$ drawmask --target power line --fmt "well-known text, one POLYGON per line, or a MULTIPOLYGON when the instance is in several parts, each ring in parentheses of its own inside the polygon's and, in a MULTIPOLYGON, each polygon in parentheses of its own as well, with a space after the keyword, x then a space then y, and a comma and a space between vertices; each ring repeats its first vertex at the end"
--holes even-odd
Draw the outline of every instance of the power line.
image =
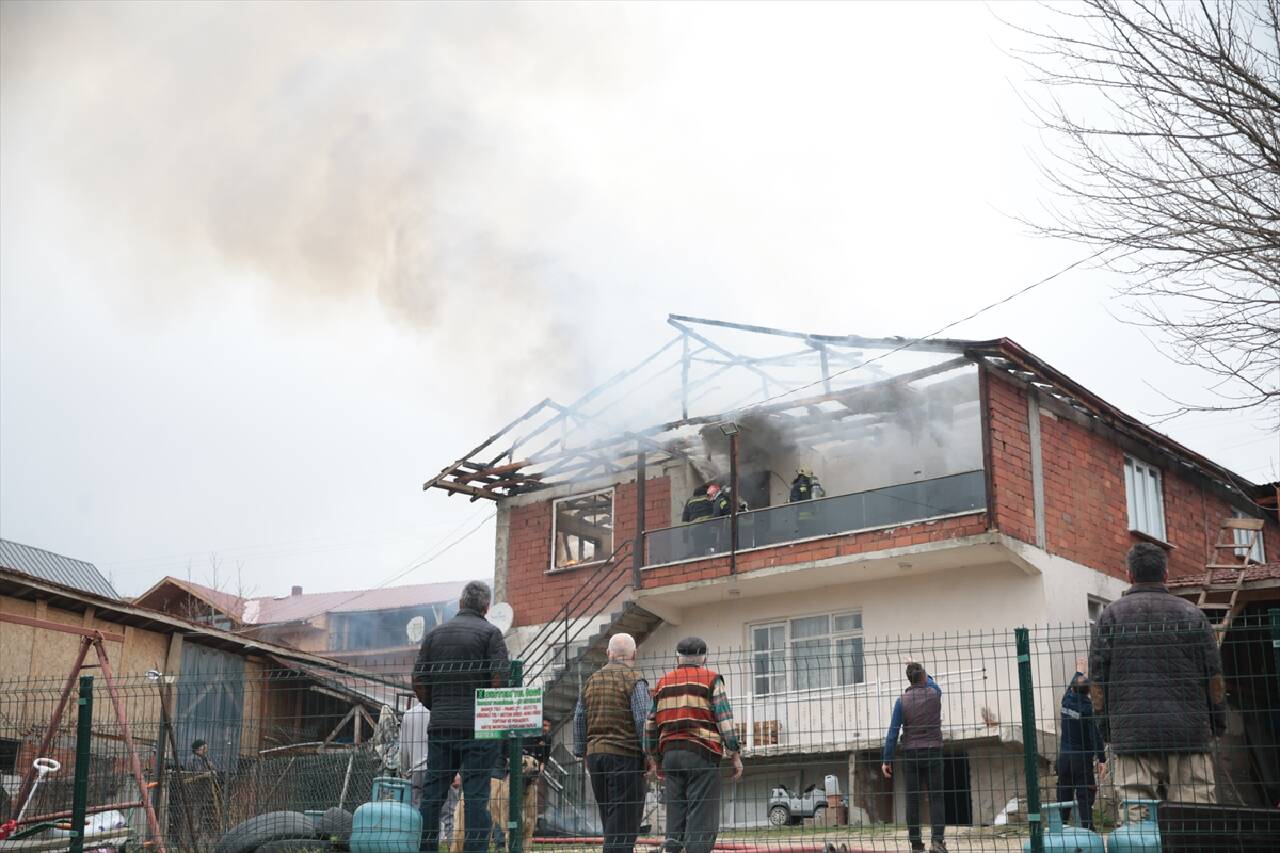
POLYGON ((1025 286, 1014 292, 965 316, 951 322, 930 333, 907 341, 874 357, 834 372, 823 378, 794 387, 788 390, 760 400, 744 408, 750 408, 766 404, 789 396, 797 392, 825 384, 834 378, 866 367, 913 346, 939 336, 958 325, 973 319, 988 311, 1003 305, 1024 294, 1056 279, 1080 266, 1093 260, 1108 251, 1110 247, 1104 247, 1095 252, 1079 259, 1043 278, 1025 286))

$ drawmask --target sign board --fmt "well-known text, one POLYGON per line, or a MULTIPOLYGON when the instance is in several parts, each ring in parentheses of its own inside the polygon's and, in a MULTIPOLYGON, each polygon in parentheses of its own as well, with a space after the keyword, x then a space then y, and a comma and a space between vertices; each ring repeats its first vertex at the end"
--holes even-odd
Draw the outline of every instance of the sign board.
POLYGON ((543 696, 541 687, 478 689, 476 690, 475 739, 499 739, 514 736, 531 736, 542 734, 543 696))

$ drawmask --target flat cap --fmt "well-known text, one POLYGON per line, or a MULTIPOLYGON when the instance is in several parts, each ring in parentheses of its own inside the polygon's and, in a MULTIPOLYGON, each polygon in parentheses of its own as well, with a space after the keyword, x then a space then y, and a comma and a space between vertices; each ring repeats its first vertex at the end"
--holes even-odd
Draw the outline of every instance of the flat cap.
POLYGON ((676 650, 679 655, 686 656, 698 656, 707 654, 707 646, 704 640, 696 636, 693 636, 682 639, 678 644, 676 650))

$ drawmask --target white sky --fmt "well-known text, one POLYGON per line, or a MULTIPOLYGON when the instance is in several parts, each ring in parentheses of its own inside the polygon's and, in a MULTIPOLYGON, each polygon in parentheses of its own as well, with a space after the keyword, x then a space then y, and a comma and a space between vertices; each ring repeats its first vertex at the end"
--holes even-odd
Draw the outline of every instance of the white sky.
MULTIPOLYGON (((1089 253, 1085 248, 1033 238, 1012 216, 1037 214, 1046 197, 1033 158, 1044 142, 1027 120, 1025 74, 1005 53, 1012 36, 982 4, 657 4, 648 6, 2 5, 0 16, 0 536, 97 562, 126 594, 138 593, 167 572, 209 582, 212 554, 256 594, 368 587, 402 572, 401 583, 489 576, 493 568, 491 524, 427 566, 407 568, 482 520, 492 507, 420 491, 421 482, 544 395, 570 398, 663 342, 668 311, 830 333, 922 335, 1089 253)), ((1203 375, 1170 365, 1134 327, 1119 323, 1111 272, 1080 270, 950 331, 951 337, 1009 337, 1137 416, 1166 409, 1160 394, 1206 400, 1203 375)), ((1257 482, 1277 477, 1280 441, 1261 419, 1227 414, 1184 417, 1164 427, 1174 437, 1257 482)))

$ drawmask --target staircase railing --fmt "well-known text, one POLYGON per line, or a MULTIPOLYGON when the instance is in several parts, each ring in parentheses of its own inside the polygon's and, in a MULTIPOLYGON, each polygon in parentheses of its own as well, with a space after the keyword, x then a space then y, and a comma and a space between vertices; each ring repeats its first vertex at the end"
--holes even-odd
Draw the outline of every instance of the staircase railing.
POLYGON ((593 620, 612 606, 614 598, 629 586, 631 567, 630 557, 633 541, 628 539, 613 552, 606 561, 596 567, 553 617, 546 622, 524 647, 525 678, 531 682, 541 677, 554 664, 558 650, 563 649, 567 666, 571 647, 590 627, 593 620))

